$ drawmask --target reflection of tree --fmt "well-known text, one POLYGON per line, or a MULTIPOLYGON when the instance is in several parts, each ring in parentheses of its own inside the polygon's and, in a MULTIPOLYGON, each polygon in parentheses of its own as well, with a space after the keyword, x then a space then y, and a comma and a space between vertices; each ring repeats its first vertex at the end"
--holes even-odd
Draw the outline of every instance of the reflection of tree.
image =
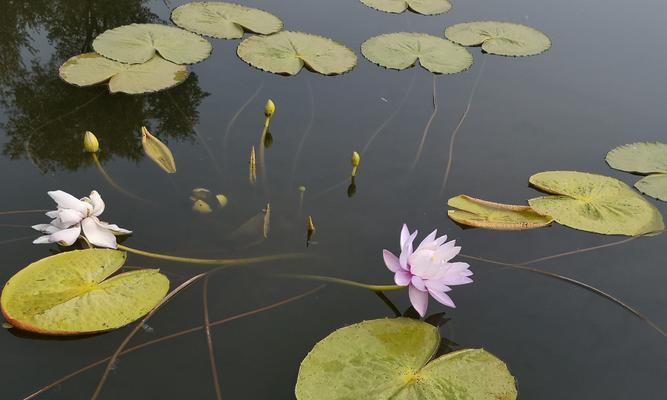
POLYGON ((158 18, 144 5, 148 1, 135 0, 97 1, 63 0, 45 2, 37 1, 33 2, 11 1, 2 6, 0 21, 13 30, 0 39, 0 49, 4 54, 0 60, 0 74, 9 71, 0 82, 0 105, 4 107, 7 114, 7 121, 0 126, 5 132, 7 139, 3 152, 12 159, 29 158, 43 171, 62 169, 74 170, 91 160, 81 150, 83 133, 87 130, 93 131, 100 140, 101 147, 100 160, 107 160, 115 155, 134 160, 140 159, 143 155, 138 137, 141 126, 147 126, 162 138, 184 139, 191 136, 193 127, 198 121, 198 106, 206 95, 199 87, 197 78, 193 73, 182 85, 161 93, 133 96, 120 94, 110 95, 106 86, 79 88, 63 83, 58 77, 58 67, 71 56, 91 50, 91 43, 95 36, 109 28, 135 22, 158 22, 158 18), (47 62, 33 61, 25 65, 21 62, 26 55, 34 54, 30 32, 36 28, 42 28, 55 51, 47 62))

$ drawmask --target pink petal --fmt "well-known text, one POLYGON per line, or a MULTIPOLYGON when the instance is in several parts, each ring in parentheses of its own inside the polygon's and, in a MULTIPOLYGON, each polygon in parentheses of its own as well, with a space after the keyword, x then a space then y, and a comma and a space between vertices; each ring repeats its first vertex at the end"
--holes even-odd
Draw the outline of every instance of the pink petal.
POLYGON ((425 291, 427 290, 423 280, 418 276, 414 275, 413 275, 411 279, 411 285, 415 287, 421 291, 425 291))
POLYGON ((394 280, 395 278, 395 283, 400 286, 406 286, 410 283, 412 275, 407 271, 406 271, 402 269, 395 273, 394 280))
POLYGON ((398 272, 401 268, 398 258, 394 254, 389 251, 385 249, 384 251, 383 249, 383 258, 386 265, 389 270, 393 272, 398 272))
POLYGON ((430 247, 435 243, 433 243, 437 233, 437 229, 436 229, 424 238, 417 248, 417 250, 418 250, 425 248, 430 247))
POLYGON ((436 291, 443 292, 447 292, 453 290, 447 286, 443 281, 439 280, 435 280, 429 279, 431 280, 425 280, 424 283, 426 287, 429 291, 435 290, 436 291))
POLYGON ((403 224, 400 235, 400 245, 401 249, 404 247, 407 240, 410 235, 409 230, 406 224, 403 224))
POLYGON ((112 232, 99 225, 95 217, 88 217, 83 220, 82 223, 83 232, 90 243, 99 247, 113 248, 117 247, 116 239, 112 232))
POLYGON ((429 290, 429 292, 434 299, 440 303, 444 305, 448 306, 452 308, 456 308, 455 304, 454 303, 450 297, 445 293, 434 290, 429 290))
POLYGON ((418 290, 418 289, 411 285, 409 287, 409 297, 412 305, 422 318, 426 315, 428 304, 428 292, 418 290))

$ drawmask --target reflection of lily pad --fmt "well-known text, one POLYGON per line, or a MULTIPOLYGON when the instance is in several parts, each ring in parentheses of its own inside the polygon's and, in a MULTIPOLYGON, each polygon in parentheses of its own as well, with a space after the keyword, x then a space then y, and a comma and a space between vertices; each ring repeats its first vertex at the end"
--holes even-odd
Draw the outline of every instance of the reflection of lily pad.
POLYGON ((450 40, 465 46, 481 46, 484 51, 488 53, 507 56, 528 56, 540 54, 551 47, 551 41, 545 34, 533 28, 523 25, 505 22, 489 21, 480 21, 476 22, 462 23, 448 27, 445 31, 445 36, 450 40))
POLYGON ((241 38, 245 31, 266 35, 280 31, 283 26, 282 21, 274 15, 262 10, 231 3, 219 2, 193 2, 177 7, 171 14, 172 21, 177 25, 189 31, 221 39, 230 39, 241 38))
POLYGON ((635 187, 643 193, 663 201, 667 201, 667 144, 661 143, 634 143, 621 146, 612 150, 607 154, 606 161, 612 168, 628 172, 646 174, 654 174, 643 178, 636 183, 635 187))
POLYGON ((333 75, 340 74, 350 71, 356 64, 357 58, 354 52, 348 48, 328 38, 301 32, 284 31, 268 36, 253 36, 240 43, 237 50, 238 56, 247 63, 262 70, 278 74, 291 75, 297 74, 304 66, 313 71, 326 75, 333 75))
POLYGON ((202 61, 208 57, 212 50, 211 44, 205 39, 198 35, 176 27, 157 24, 131 24, 108 30, 97 36, 93 42, 93 47, 96 52, 110 59, 129 64, 139 64, 150 60, 157 52, 165 59, 177 64, 192 64, 202 61))
POLYGON ((431 361, 439 345, 440 338, 437 328, 424 322, 405 318, 366 321, 339 329, 318 343, 301 363, 296 386, 296 396, 298 400, 369 399, 383 400, 388 399, 402 400, 415 399, 430 400, 449 399, 472 400, 514 400, 517 395, 514 379, 503 362, 482 349, 468 349, 447 354, 431 361))
POLYGON ((378 10, 391 13, 401 13, 409 9, 419 14, 430 15, 440 14, 448 11, 452 7, 448 0, 361 0, 365 5, 378 10))
POLYGON ((362 54, 370 61, 384 67, 400 70, 413 66, 418 60, 425 69, 435 73, 451 74, 460 72, 469 68, 473 62, 473 58, 466 48, 442 38, 422 33, 399 32, 380 35, 371 38, 364 42, 361 47, 362 54))
POLYGON ((464 225, 488 229, 503 230, 523 230, 544 227, 550 224, 554 220, 550 217, 544 216, 535 212, 530 206, 510 205, 491 202, 474 198, 465 195, 461 195, 448 200, 448 205, 458 210, 448 210, 448 216, 456 222, 464 225))
POLYGON ((88 86, 108 82, 110 92, 120 92, 135 94, 154 92, 172 87, 181 83, 188 77, 189 73, 186 66, 178 65, 165 60, 157 55, 145 63, 141 64, 125 64, 111 60, 94 53, 85 53, 71 58, 62 65, 59 70, 60 77, 67 82, 79 86, 88 86))
POLYGON ((604 234, 639 235, 658 231, 664 229, 663 217, 658 210, 641 196, 621 181, 610 177, 573 171, 551 171, 539 173, 530 177, 530 183, 539 189, 556 195, 541 197, 529 200, 530 206, 539 213, 553 217, 556 222, 577 229, 604 234))
POLYGON ((0 301, 3 315, 12 325, 25 330, 41 333, 63 335, 89 333, 110 330, 124 326, 143 316, 158 304, 167 293, 169 286, 169 280, 155 269, 146 269, 123 273, 108 278, 123 266, 126 256, 124 252, 106 249, 90 249, 62 253, 42 259, 29 265, 14 275, 4 287, 0 301))

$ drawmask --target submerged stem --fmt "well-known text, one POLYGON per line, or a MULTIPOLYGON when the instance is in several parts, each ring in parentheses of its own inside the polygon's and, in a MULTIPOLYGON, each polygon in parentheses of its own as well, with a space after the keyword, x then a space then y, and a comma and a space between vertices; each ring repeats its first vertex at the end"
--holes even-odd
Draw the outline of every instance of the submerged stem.
POLYGON ((298 274, 283 274, 279 276, 300 279, 311 280, 344 285, 366 289, 376 292, 394 291, 403 289, 407 286, 391 285, 380 285, 366 284, 354 281, 338 278, 325 276, 298 274))
POLYGON ((203 296, 204 320, 204 327, 208 349, 210 363, 212 376, 217 400, 222 400, 221 390, 218 375, 218 371, 215 358, 211 330, 211 325, 209 317, 208 296, 208 286, 210 275, 207 275, 204 281, 203 296))
POLYGON ((132 193, 117 183, 107 172, 103 167, 96 153, 91 153, 92 158, 99 172, 112 187, 121 193, 131 198, 145 203, 157 204, 132 193))
POLYGON ((433 107, 433 111, 423 131, 421 140, 414 160, 410 168, 410 173, 414 170, 419 161, 430 127, 438 112, 437 93, 436 80, 436 76, 434 73, 433 78, 433 92, 432 96, 433 107))

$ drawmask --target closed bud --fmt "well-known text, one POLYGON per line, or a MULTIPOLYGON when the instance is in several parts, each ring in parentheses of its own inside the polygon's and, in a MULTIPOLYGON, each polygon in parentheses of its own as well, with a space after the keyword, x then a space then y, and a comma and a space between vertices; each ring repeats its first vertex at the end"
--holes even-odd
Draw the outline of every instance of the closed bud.
POLYGON ((84 151, 90 153, 97 153, 99 150, 99 144, 98 140, 95 135, 91 132, 90 131, 86 131, 84 135, 84 139, 83 143, 84 151))
POLYGON ((274 102, 270 99, 268 99, 265 106, 264 112, 266 117, 271 117, 274 113, 276 108, 274 102))
POLYGON ((354 151, 352 155, 351 162, 353 168, 352 170, 352 174, 351 174, 353 177, 356 176, 357 169, 359 165, 360 161, 360 155, 358 152, 354 151))

